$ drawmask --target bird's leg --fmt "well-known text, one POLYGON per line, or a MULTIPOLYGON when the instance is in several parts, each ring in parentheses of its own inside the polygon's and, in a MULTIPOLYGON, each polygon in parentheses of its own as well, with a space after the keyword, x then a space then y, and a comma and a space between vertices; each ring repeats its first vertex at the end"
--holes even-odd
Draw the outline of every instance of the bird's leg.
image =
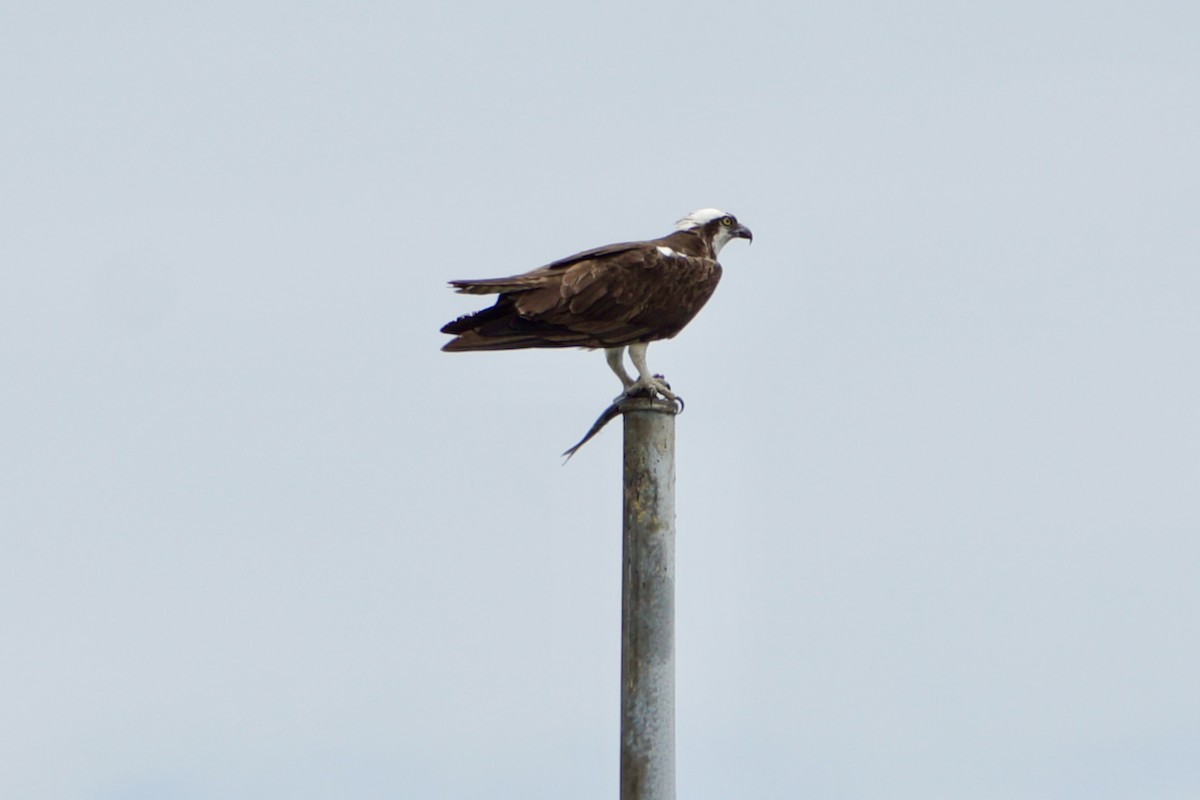
POLYGON ((663 378, 652 374, 647 365, 646 354, 648 343, 636 343, 628 346, 630 357, 639 375, 638 381, 626 386, 624 396, 632 396, 642 393, 649 393, 651 397, 656 393, 669 400, 673 401, 677 400, 677 396, 672 392, 669 385, 663 378))
POLYGON ((634 380, 630 377, 625 369, 623 362, 624 355, 626 347, 622 347, 605 348, 605 356, 608 365, 621 381, 623 386, 627 389, 634 384, 634 380))

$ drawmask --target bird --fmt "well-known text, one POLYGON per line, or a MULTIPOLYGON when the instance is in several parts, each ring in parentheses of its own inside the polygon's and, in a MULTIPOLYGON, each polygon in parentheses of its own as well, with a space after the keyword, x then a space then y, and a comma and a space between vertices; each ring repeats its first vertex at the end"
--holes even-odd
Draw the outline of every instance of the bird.
POLYGON ((652 373, 646 363, 649 342, 673 338, 693 319, 714 293, 723 271, 717 259, 724 245, 737 238, 753 241, 752 232, 732 215, 714 207, 693 211, 678 221, 670 234, 657 239, 611 244, 579 252, 525 273, 502 278, 454 280, 448 283, 461 294, 499 295, 493 306, 461 316, 441 327, 441 332, 455 336, 441 348, 449 352, 575 347, 604 350, 607 363, 624 387, 616 402, 626 397, 659 395, 670 401, 678 400, 663 376, 652 373), (627 351, 638 378, 630 377, 623 363, 627 351))

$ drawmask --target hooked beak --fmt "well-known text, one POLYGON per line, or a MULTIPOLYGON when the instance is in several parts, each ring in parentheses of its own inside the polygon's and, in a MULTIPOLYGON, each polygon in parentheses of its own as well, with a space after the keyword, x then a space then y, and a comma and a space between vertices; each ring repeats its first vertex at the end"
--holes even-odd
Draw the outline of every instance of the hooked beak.
POLYGON ((739 224, 738 228, 734 232, 735 237, 744 238, 752 243, 753 235, 751 231, 748 227, 739 224))

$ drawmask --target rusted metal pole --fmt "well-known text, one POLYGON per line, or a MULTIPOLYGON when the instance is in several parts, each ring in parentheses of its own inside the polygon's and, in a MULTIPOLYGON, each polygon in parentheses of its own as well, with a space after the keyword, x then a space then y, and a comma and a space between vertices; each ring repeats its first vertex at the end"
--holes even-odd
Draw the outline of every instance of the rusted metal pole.
POLYGON ((675 800, 675 681, 674 652, 675 504, 675 403, 645 398, 630 398, 619 403, 624 419, 624 471, 622 618, 620 800, 675 800))

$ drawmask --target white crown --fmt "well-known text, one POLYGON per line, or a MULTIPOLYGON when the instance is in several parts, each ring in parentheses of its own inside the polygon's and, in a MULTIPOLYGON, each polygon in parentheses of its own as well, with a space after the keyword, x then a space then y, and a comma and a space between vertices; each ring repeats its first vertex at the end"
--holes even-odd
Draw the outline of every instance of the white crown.
POLYGON ((694 228, 700 227, 714 220, 727 215, 724 211, 714 208, 704 208, 692 212, 677 222, 675 226, 677 230, 690 230, 694 228))

